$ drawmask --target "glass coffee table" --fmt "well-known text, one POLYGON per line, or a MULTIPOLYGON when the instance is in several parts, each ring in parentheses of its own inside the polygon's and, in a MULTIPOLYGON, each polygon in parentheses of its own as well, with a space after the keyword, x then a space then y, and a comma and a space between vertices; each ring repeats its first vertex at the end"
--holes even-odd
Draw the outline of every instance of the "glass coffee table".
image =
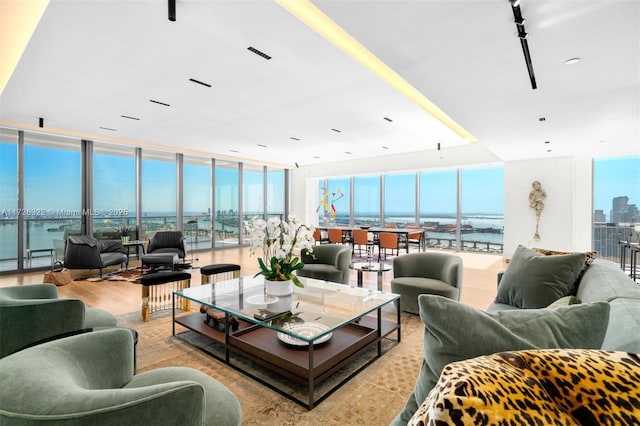
POLYGON ((265 294, 264 277, 245 277, 173 291, 173 335, 189 342, 236 369, 310 410, 349 380, 401 341, 400 304, 399 295, 307 278, 300 277, 305 288, 294 287, 294 292, 289 296, 273 296, 265 294), (177 316, 182 297, 206 308, 212 308, 219 313, 220 327, 211 327, 201 312, 177 316), (189 330, 176 334, 176 325, 184 327, 189 330))

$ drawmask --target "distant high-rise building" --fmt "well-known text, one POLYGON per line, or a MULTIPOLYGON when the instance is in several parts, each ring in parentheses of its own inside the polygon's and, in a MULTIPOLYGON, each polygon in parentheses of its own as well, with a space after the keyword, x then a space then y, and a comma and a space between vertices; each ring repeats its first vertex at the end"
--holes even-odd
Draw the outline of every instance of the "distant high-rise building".
POLYGON ((606 221, 606 215, 605 215, 603 210, 595 210, 594 213, 594 219, 593 217, 594 222, 601 223, 605 223, 606 221))
POLYGON ((621 196, 613 198, 612 203, 612 209, 610 213, 610 222, 617 224, 624 223, 636 223, 640 222, 640 217, 638 209, 635 204, 628 204, 629 197, 625 196, 621 196))

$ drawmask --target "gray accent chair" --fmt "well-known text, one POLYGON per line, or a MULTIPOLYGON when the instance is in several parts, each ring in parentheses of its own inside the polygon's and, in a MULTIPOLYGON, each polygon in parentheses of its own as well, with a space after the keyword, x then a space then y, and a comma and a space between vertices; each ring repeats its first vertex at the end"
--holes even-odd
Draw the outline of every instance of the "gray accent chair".
POLYGON ((241 421, 241 409, 237 398, 225 386, 201 371, 186 367, 163 367, 134 375, 134 341, 129 329, 114 328, 60 339, 23 350, 0 360, 0 423, 4 426, 21 425, 133 425, 239 425, 241 421))
POLYGON ((64 266, 69 269, 89 269, 87 270, 99 269, 101 277, 103 268, 119 264, 126 268, 128 261, 128 255, 127 251, 120 240, 99 240, 91 236, 85 235, 68 237, 66 245, 64 261, 64 266))
POLYGON ((452 254, 435 252, 422 252, 407 254, 394 258, 393 265, 394 277, 391 281, 391 291, 400 295, 401 310, 415 314, 419 314, 418 295, 423 294, 433 294, 443 296, 456 301, 460 300, 463 278, 463 264, 461 258, 452 254))
POLYGON ((181 231, 160 231, 150 238, 147 248, 147 254, 161 253, 162 254, 177 254, 180 259, 185 260, 187 249, 186 239, 181 231))
POLYGON ((350 271, 349 266, 351 259, 351 247, 339 244, 324 244, 313 246, 313 253, 307 253, 304 249, 301 254, 301 260, 304 264, 303 268, 297 271, 297 276, 302 277, 306 277, 345 284, 349 284, 350 276, 350 271))
POLYGON ((117 320, 111 313, 97 308, 86 308, 84 303, 77 299, 59 299, 57 287, 52 284, 35 284, 0 288, 0 358, 43 341, 100 328, 113 327, 117 325, 117 320))

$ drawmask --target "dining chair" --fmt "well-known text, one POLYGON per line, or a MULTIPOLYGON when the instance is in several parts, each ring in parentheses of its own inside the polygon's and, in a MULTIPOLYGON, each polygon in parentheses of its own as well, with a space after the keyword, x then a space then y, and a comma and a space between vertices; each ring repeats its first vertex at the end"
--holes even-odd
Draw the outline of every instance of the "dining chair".
POLYGON ((363 244, 368 249, 370 246, 373 253, 373 247, 377 245, 377 241, 374 241, 373 237, 367 230, 361 229, 354 229, 352 232, 352 254, 356 253, 355 252, 355 247, 357 244, 359 252, 359 256, 362 256, 362 248, 363 244))
POLYGON ((315 228, 313 233, 313 237, 317 245, 318 244, 323 244, 328 243, 330 242, 328 237, 322 233, 321 229, 319 228, 315 228))
POLYGON ((341 229, 337 228, 329 228, 328 231, 328 235, 329 243, 336 244, 343 244, 345 243, 345 239, 343 235, 343 231, 341 229))
POLYGON ((398 255, 399 244, 398 243, 398 236, 396 233, 388 232, 380 232, 378 235, 379 252, 378 259, 380 259, 380 254, 384 251, 384 259, 386 260, 387 253, 387 249, 391 249, 393 256, 393 250, 396 250, 396 255, 398 255))
POLYGON ((412 225, 408 225, 406 229, 411 229, 412 231, 408 233, 407 244, 409 249, 412 245, 417 247, 419 252, 424 250, 424 230, 418 226, 412 225), (415 232, 413 231, 415 228, 415 232))

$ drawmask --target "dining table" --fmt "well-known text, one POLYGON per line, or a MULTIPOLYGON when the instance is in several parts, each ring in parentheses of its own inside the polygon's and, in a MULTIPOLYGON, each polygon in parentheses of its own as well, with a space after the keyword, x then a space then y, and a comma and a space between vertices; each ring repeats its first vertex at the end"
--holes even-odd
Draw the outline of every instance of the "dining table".
POLYGON ((396 233, 399 237, 399 244, 402 244, 407 253, 409 253, 409 234, 413 234, 417 232, 421 232, 420 241, 420 249, 424 250, 426 243, 425 235, 427 231, 423 228, 391 228, 375 226, 368 226, 358 225, 354 226, 338 225, 330 226, 332 225, 320 225, 315 227, 321 231, 328 231, 329 228, 334 229, 339 229, 343 232, 343 241, 352 241, 351 235, 353 230, 361 229, 366 230, 374 235, 374 240, 378 241, 378 234, 383 232, 396 233))

